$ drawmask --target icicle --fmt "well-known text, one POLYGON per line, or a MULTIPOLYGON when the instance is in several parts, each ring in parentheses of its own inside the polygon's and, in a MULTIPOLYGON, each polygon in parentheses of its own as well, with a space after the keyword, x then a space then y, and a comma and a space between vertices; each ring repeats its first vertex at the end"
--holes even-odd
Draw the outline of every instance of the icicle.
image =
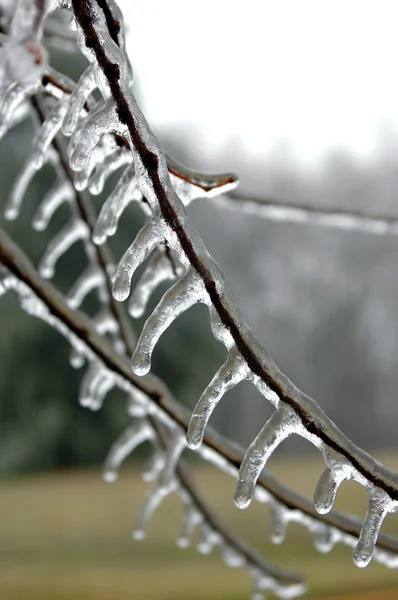
POLYGON ((125 165, 131 163, 132 159, 131 154, 124 148, 116 148, 114 152, 110 155, 109 155, 105 161, 97 165, 95 171, 91 176, 88 183, 88 188, 91 194, 98 195, 103 191, 106 181, 116 170, 125 165))
POLYGON ((62 122, 66 112, 68 98, 58 102, 50 113, 46 117, 36 138, 33 144, 33 148, 31 156, 32 165, 38 170, 43 166, 46 154, 48 149, 61 128, 62 122))
POLYGON ((171 493, 178 490, 178 484, 175 478, 172 478, 166 487, 158 482, 153 486, 147 496, 146 502, 141 511, 140 512, 136 527, 132 535, 134 539, 139 540, 143 539, 146 535, 146 529, 150 519, 163 500, 171 493))
POLYGON ((165 467, 165 457, 163 449, 160 446, 158 442, 154 440, 154 449, 152 454, 150 458, 145 466, 142 476, 143 480, 147 482, 152 482, 156 480, 160 475, 162 471, 165 467))
POLYGON ((70 357, 69 361, 71 366, 76 369, 77 369, 81 368, 84 364, 85 360, 85 356, 75 348, 71 349, 70 357))
POLYGON ((203 518, 199 511, 192 505, 188 505, 184 513, 179 534, 177 540, 177 545, 181 548, 185 548, 189 547, 191 540, 192 535, 195 529, 203 520, 203 518))
POLYGON ((332 528, 325 524, 318 522, 314 522, 314 527, 313 525, 312 531, 314 543, 316 550, 322 553, 328 553, 333 549, 335 542, 332 528))
POLYGON ((28 159, 15 181, 12 188, 5 210, 5 218, 8 220, 13 220, 18 217, 23 199, 28 187, 36 173, 36 169, 32 164, 30 159, 28 159))
POLYGON ((271 528, 270 535, 271 541, 275 544, 281 544, 285 539, 287 525, 289 521, 289 512, 286 507, 276 500, 271 500, 269 506, 270 510, 271 522, 271 528))
POLYGON ((226 361, 216 374, 201 396, 194 409, 191 417, 187 433, 187 444, 192 450, 197 448, 202 444, 205 429, 212 414, 218 403, 226 392, 234 387, 248 376, 249 371, 246 363, 234 345, 230 350, 226 361))
POLYGON ((366 567, 371 560, 380 529, 386 515, 391 511, 392 505, 390 498, 385 492, 378 488, 372 487, 369 492, 369 504, 367 513, 362 528, 361 534, 354 551, 353 558, 357 567, 366 567))
POLYGON ((318 513, 325 514, 331 510, 339 487, 344 480, 354 478, 354 468, 345 460, 343 456, 332 450, 325 448, 323 451, 326 467, 319 480, 314 495, 314 505, 318 513))
POLYGON ((31 84, 14 83, 10 84, 5 88, 2 91, 0 95, 0 140, 2 139, 8 130, 12 121, 13 114, 21 103, 27 98, 34 94, 40 88, 40 82, 31 84))
POLYGON ((82 127, 77 128, 70 139, 69 149, 70 155, 70 165, 73 171, 79 171, 83 169, 89 161, 93 149, 100 143, 101 139, 105 134, 112 133, 123 133, 115 108, 113 101, 109 100, 105 105, 102 102, 86 116, 82 123, 82 127))
POLYGON ((166 487, 168 487, 170 481, 172 481, 174 477, 176 466, 186 445, 185 438, 181 431, 176 429, 176 430, 172 432, 172 437, 168 444, 164 453, 165 455, 165 464, 159 479, 160 483, 166 487))
POLYGON ((237 507, 242 509, 248 507, 253 497, 257 480, 268 459, 281 442, 294 433, 300 433, 302 426, 301 421, 293 409, 286 405, 282 405, 277 409, 266 423, 247 450, 239 470, 238 480, 235 495, 235 503, 237 507))
MULTIPOLYGON (((100 142, 93 150, 90 156, 90 158, 85 167, 74 174, 74 186, 77 191, 81 191, 87 188, 89 181, 97 166, 104 163, 114 152, 117 147, 115 138, 111 135, 104 135, 100 142)), ((83 119, 81 125, 83 127, 83 119)))
POLYGON ((262 584, 262 573, 257 569, 253 569, 252 572, 253 592, 252 590, 251 600, 266 600, 266 598, 264 594, 263 593, 264 588, 262 584))
POLYGON ((127 298, 130 292, 131 279, 135 271, 138 267, 160 243, 164 243, 165 235, 164 226, 160 217, 156 215, 146 223, 137 235, 134 241, 125 253, 118 265, 115 279, 113 283, 113 294, 116 300, 123 301, 127 298))
POLYGON ((74 198, 74 190, 70 183, 67 180, 63 181, 57 180, 54 185, 44 197, 35 215, 32 223, 34 228, 38 231, 43 231, 48 225, 48 224, 56 210, 60 207, 63 202, 70 201, 74 198))
POLYGON ((63 134, 66 136, 71 136, 74 131, 75 131, 85 104, 87 100, 96 88, 93 66, 90 65, 81 76, 76 86, 69 97, 69 101, 62 128, 63 134))
POLYGON ((115 383, 114 376, 99 363, 93 361, 89 366, 80 386, 79 395, 79 403, 83 406, 95 411, 100 409, 107 393, 114 387, 115 383))
POLYGON ((92 322, 97 332, 101 335, 109 333, 116 333, 119 329, 119 325, 112 314, 109 311, 108 307, 104 307, 98 312, 96 316, 92 318, 92 322))
POLYGON ((231 546, 224 542, 221 545, 221 557, 225 565, 231 568, 243 568, 246 564, 246 559, 231 546))
POLYGON ((153 431, 152 429, 146 420, 141 419, 136 421, 124 431, 112 446, 105 461, 103 477, 106 481, 111 482, 115 481, 117 477, 119 468, 125 459, 141 444, 153 438, 153 431))
POLYGON ((173 280, 183 275, 184 269, 172 252, 172 251, 164 247, 155 250, 144 273, 134 289, 128 308, 130 315, 136 318, 140 317, 144 312, 148 302, 154 290, 164 281, 169 280, 173 280))
POLYGON ((197 545, 197 549, 199 553, 206 555, 211 553, 215 545, 219 543, 220 539, 219 535, 210 525, 206 523, 202 523, 200 526, 200 533, 199 540, 197 545))
POLYGON ((137 185, 135 174, 134 165, 132 164, 126 168, 113 191, 102 206, 93 234, 93 240, 96 244, 100 244, 104 243, 107 237, 112 235, 116 232, 119 219, 125 209, 130 202, 141 198, 141 193, 137 185))
POLYGON ((135 389, 130 391, 127 407, 127 411, 130 416, 135 417, 141 417, 145 416, 148 412, 148 404, 149 402, 147 397, 144 393, 137 389, 135 389))
POLYGON ((54 237, 48 245, 44 255, 41 261, 39 269, 42 276, 46 278, 51 278, 54 274, 55 265, 59 258, 76 242, 83 239, 87 239, 89 232, 88 226, 83 221, 77 220, 73 220, 54 237))
POLYGON ((86 270, 82 273, 68 293, 66 299, 69 306, 73 309, 79 308, 87 295, 93 290, 101 286, 105 283, 104 274, 102 270, 96 265, 89 265, 86 270))
POLYGON ((150 369, 152 353, 157 342, 164 332, 176 318, 196 303, 208 301, 207 294, 202 280, 194 269, 190 268, 181 279, 168 290, 163 296, 160 302, 146 322, 144 326, 136 347, 132 360, 132 368, 135 374, 141 376, 146 374, 150 369))

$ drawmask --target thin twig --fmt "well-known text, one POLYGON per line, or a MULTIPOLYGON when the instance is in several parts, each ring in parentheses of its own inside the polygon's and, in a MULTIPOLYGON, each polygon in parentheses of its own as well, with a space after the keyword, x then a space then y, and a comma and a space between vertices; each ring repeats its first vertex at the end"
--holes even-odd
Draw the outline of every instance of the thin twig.
POLYGON ((216 207, 236 210, 277 222, 297 223, 342 229, 348 231, 357 231, 379 235, 398 235, 398 217, 379 215, 371 215, 358 211, 350 211, 339 208, 315 207, 307 205, 293 204, 248 196, 240 195, 225 194, 216 198, 213 203, 216 207))

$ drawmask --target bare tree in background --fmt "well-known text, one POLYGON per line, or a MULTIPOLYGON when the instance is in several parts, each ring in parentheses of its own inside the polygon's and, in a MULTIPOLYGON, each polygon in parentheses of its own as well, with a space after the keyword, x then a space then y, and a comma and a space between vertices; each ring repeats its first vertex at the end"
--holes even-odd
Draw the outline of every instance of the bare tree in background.
POLYGON ((386 515, 398 511, 398 476, 351 442, 310 397, 306 396, 280 371, 242 317, 219 268, 190 222, 185 207, 197 198, 206 197, 268 219, 297 221, 379 233, 398 233, 397 220, 341 211, 315 210, 308 206, 292 206, 229 195, 239 182, 233 174, 212 175, 195 172, 164 153, 135 100, 132 90, 132 72, 125 48, 122 16, 114 0, 2 0, 0 136, 24 119, 31 119, 38 131, 28 160, 4 209, 7 219, 16 219, 33 175, 47 163, 55 170, 56 182, 44 197, 32 223, 37 230, 44 230, 61 204, 69 207, 70 220, 49 243, 37 269, 7 232, 0 232, 1 292, 15 291, 26 312, 43 320, 66 337, 72 347, 71 364, 87 368, 80 389, 80 403, 93 410, 100 409, 107 393, 115 387, 125 392, 131 424, 112 447, 105 463, 105 478, 113 482, 122 461, 147 439, 153 443, 153 462, 143 475, 151 485, 134 534, 137 539, 144 537, 148 520, 167 494, 176 493, 182 501, 182 524, 178 544, 187 547, 194 528, 200 528, 200 552, 207 553, 219 545, 223 561, 230 567, 243 567, 252 574, 254 599, 258 600, 267 589, 283 599, 301 594, 306 586, 301 576, 273 566, 225 526, 201 498, 184 461, 183 453, 187 446, 221 470, 237 478, 235 505, 243 510, 254 500, 268 505, 272 516, 272 540, 282 542, 288 522, 298 521, 312 533, 316 549, 329 552, 338 541, 354 547, 354 563, 363 568, 373 558, 391 568, 398 566, 398 541, 378 533, 386 515), (198 302, 207 305, 213 334, 226 348, 228 356, 200 397, 191 417, 159 379, 149 374, 153 349, 162 334, 177 317, 198 302), (208 422, 225 393, 244 380, 251 382, 275 410, 246 451, 210 428, 208 422), (321 452, 326 466, 315 491, 314 504, 272 479, 265 470, 266 462, 279 444, 293 433, 306 439, 321 452), (106 239, 117 233, 119 220, 128 205, 135 201, 146 215, 146 222, 114 269, 114 261, 106 239), (369 504, 365 522, 331 511, 340 483, 352 479, 368 490, 369 504), (82 242, 85 266, 70 290, 63 295, 50 282, 59 258, 77 242, 82 242), (77 83, 48 65, 46 46, 55 46, 72 53, 80 50, 89 64, 77 83), (146 322, 137 341, 129 317, 141 317, 154 290, 164 281, 174 281, 146 322), (89 194, 99 195, 110 176, 122 168, 123 172, 96 217, 89 194), (96 291, 99 309, 87 315, 79 310, 87 294, 96 291), (52 13, 59 8, 68 10, 72 18, 69 29, 52 13), (145 269, 130 295, 131 278, 142 263, 145 269), (96 101, 92 95, 98 90, 102 99, 96 101), (128 314, 123 303, 128 300, 128 314))

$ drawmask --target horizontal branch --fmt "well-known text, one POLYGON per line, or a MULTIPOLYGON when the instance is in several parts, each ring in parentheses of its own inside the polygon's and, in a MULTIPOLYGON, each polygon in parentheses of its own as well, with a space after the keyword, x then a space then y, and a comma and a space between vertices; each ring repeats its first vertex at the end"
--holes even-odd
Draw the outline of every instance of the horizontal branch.
MULTIPOLYGON (((96 332, 88 318, 80 312, 71 310, 59 292, 48 282, 42 279, 28 258, 4 231, 0 230, 0 262, 21 281, 27 285, 32 291, 46 306, 50 312, 54 316, 114 373, 119 376, 128 384, 142 391, 165 416, 187 430, 190 416, 188 411, 174 400, 165 385, 152 375, 136 377, 131 370, 129 361, 116 353, 110 343, 96 332)), ((311 502, 296 492, 291 491, 264 472, 260 476, 257 483, 259 490, 272 496, 289 510, 299 511, 307 518, 324 524, 351 538, 359 538, 361 530, 361 520, 332 511, 325 515, 318 514, 311 502)), ((232 443, 208 426, 204 438, 204 443, 198 452, 221 469, 234 474, 238 471, 243 460, 244 450, 236 444, 232 443)), ((377 543, 378 550, 389 555, 398 555, 398 540, 384 534, 380 534, 377 543)), ((258 500, 266 500, 260 495, 258 500)), ((375 559, 379 558, 376 552, 375 559)))
POLYGON ((315 207, 307 205, 293 204, 248 196, 225 194, 213 200, 215 207, 237 210, 276 222, 297 223, 342 229, 348 231, 356 231, 378 235, 398 235, 398 217, 379 215, 371 215, 358 211, 351 211, 339 208, 315 207))

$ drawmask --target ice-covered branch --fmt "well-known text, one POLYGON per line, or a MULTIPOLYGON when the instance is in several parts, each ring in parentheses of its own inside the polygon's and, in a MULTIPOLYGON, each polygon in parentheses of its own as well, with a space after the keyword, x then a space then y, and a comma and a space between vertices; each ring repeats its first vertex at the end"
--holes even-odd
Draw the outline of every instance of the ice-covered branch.
MULTIPOLYGON (((176 424, 186 430, 189 422, 189 412, 174 401, 166 387, 156 377, 147 375, 141 378, 134 375, 127 360, 116 352, 110 343, 97 332, 88 319, 81 313, 71 310, 62 297, 52 285, 40 277, 33 266, 24 254, 4 232, 0 232, 0 261, 17 280, 24 284, 34 297, 39 300, 47 312, 42 314, 42 318, 48 314, 51 319, 55 320, 61 333, 69 339, 92 359, 99 360, 118 380, 123 389, 138 390, 146 397, 150 404, 149 414, 156 416, 160 422, 176 424)), ((332 512, 321 516, 310 502, 298 494, 287 489, 264 472, 258 478, 255 498, 261 503, 279 506, 285 522, 298 521, 316 534, 322 527, 326 527, 334 543, 341 542, 354 547, 361 532, 361 522, 357 519, 332 512)), ((231 475, 236 474, 243 461, 244 451, 208 427, 205 433, 203 443, 198 451, 204 459, 231 475)), ((380 533, 374 556, 376 560, 391 567, 398 567, 398 542, 389 536, 380 533)), ((328 462, 333 469, 333 456, 328 462)))
MULTIPOLYGON (((190 267, 201 280, 204 294, 202 298, 210 307, 218 338, 231 350, 240 355, 247 368, 246 378, 252 381, 274 405, 276 409, 293 413, 295 426, 292 432, 306 438, 321 451, 327 465, 331 452, 340 470, 344 470, 344 479, 354 479, 367 488, 371 496, 384 497, 383 515, 398 510, 398 475, 382 466, 368 454, 354 445, 323 412, 315 401, 296 388, 278 368, 243 319, 227 287, 221 270, 209 254, 200 237, 191 224, 182 201, 177 195, 170 179, 166 159, 158 141, 149 127, 131 91, 128 65, 124 53, 112 40, 102 8, 96 1, 71 0, 71 6, 77 23, 80 48, 95 69, 97 85, 104 99, 93 118, 71 140, 70 151, 71 167, 78 171, 84 169, 96 145, 105 133, 115 132, 126 137, 130 144, 136 170, 138 186, 152 209, 151 221, 139 234, 119 265, 113 288, 114 296, 120 300, 127 299, 130 289, 130 279, 137 265, 147 257, 156 244, 166 244, 175 251, 182 263, 190 267)), ((248 506, 256 487, 257 478, 269 455, 258 445, 262 435, 248 450, 239 478, 236 501, 239 506, 248 506), (258 460, 259 452, 261 457, 258 468, 246 468, 258 460)), ((363 536, 375 541, 382 519, 368 518, 365 523, 363 536)), ((141 376, 150 366, 149 360, 142 361, 135 353, 132 365, 141 376)), ((367 555, 355 553, 354 558, 361 567, 371 559, 373 546, 370 542, 366 547, 367 555)), ((151 339, 157 339, 157 324, 165 322, 156 318, 151 339)), ((200 424, 201 412, 195 411, 195 428, 200 424)), ((190 294, 190 287, 186 284, 186 293, 190 294)), ((148 327, 144 333, 149 340, 148 327)), ((225 378, 230 379, 232 374, 227 373, 225 378)), ((173 321, 168 314, 167 323, 173 321)), ((205 410, 203 419, 208 418, 205 410)))
POLYGON ((217 198, 213 205, 222 209, 226 208, 239 211, 273 221, 283 223, 296 223, 335 228, 350 231, 356 231, 378 235, 398 235, 398 217, 378 215, 370 215, 362 212, 350 211, 338 208, 315 207, 307 205, 294 204, 240 195, 225 194, 217 198))

